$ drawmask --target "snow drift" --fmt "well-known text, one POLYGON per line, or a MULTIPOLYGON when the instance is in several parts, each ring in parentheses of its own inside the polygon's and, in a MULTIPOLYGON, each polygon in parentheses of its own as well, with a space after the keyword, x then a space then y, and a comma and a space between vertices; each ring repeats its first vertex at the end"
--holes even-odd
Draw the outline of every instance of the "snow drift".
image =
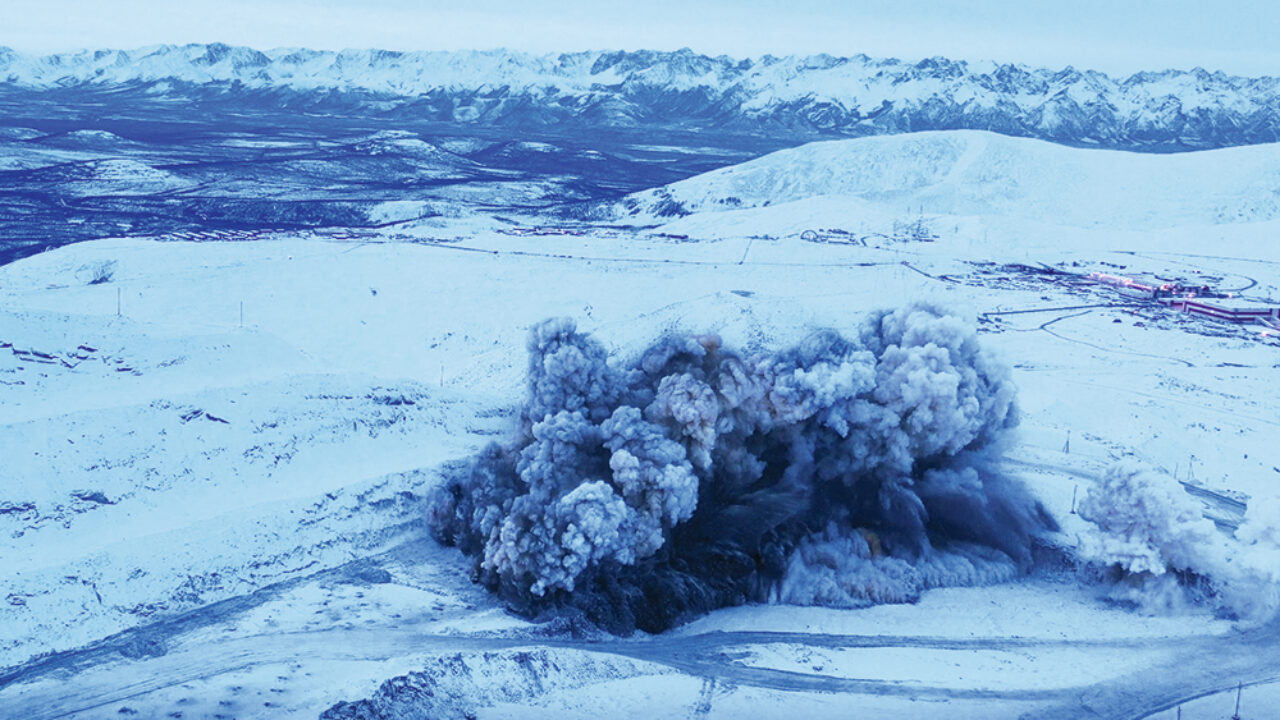
POLYGON ((669 335, 629 362, 611 362, 603 346, 566 319, 545 320, 530 331, 528 393, 516 437, 504 445, 493 444, 440 490, 433 502, 431 524, 438 539, 474 557, 476 578, 525 614, 570 611, 618 633, 637 628, 656 632, 712 608, 763 600, 846 606, 914 600, 925 587, 1001 580, 1029 566, 1034 538, 1055 523, 1021 486, 997 474, 989 461, 1016 420, 1015 392, 1007 369, 981 348, 972 327, 930 305, 869 314, 853 339, 825 330, 782 352, 733 352, 712 335, 669 335))

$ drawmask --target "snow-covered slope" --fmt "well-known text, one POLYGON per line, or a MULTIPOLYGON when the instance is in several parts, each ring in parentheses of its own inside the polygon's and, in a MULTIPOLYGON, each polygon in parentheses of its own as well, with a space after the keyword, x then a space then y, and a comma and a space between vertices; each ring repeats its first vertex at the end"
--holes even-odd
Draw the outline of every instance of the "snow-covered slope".
POLYGON ((1280 144, 1163 155, 1071 148, 1047 142, 976 131, 922 133, 810 143, 624 198, 614 209, 624 215, 664 219, 690 214, 714 213, 699 222, 738 224, 744 215, 762 232, 790 218, 807 227, 884 216, 913 216, 919 214, 1003 216, 1053 224, 1140 229, 1262 221, 1280 218, 1280 144))
POLYGON ((316 101, 344 103, 327 91, 346 91, 351 103, 397 99, 399 108, 420 119, 513 124, 557 124, 568 120, 607 126, 674 125, 753 132, 858 135, 941 129, 986 129, 1013 135, 1111 147, 1182 149, 1280 141, 1280 79, 1235 77, 1203 70, 1146 72, 1122 78, 1070 67, 1056 71, 1009 64, 969 63, 934 58, 915 63, 856 55, 742 59, 702 56, 689 51, 588 52, 536 55, 505 51, 411 52, 349 50, 336 53, 301 49, 258 50, 211 44, 31 56, 0 47, 0 83, 19 88, 48 88, 137 86, 154 96, 206 93, 311 93, 316 101))
POLYGON ((425 496, 440 482, 442 466, 506 435, 525 366, 524 328, 547 315, 571 315, 625 356, 676 326, 716 332, 732 345, 787 346, 816 326, 850 329, 863 308, 925 297, 966 314, 990 312, 982 340, 1013 364, 1025 421, 1008 463, 1063 523, 1067 542, 1084 524, 1070 509, 1115 455, 1132 452, 1187 477, 1188 451, 1203 490, 1253 497, 1275 494, 1277 345, 1255 331, 1139 306, 1117 307, 1112 290, 1037 274, 1020 263, 1083 264, 1078 270, 1127 264, 1163 276, 1218 277, 1259 297, 1280 295, 1273 257, 1264 246, 1277 224, 1223 225, 1234 237, 1232 257, 1202 258, 1188 231, 1122 235, 1103 229, 1056 228, 1057 235, 1027 238, 993 227, 989 244, 965 227, 932 243, 862 247, 795 240, 680 242, 605 227, 585 235, 515 235, 458 224, 459 242, 325 241, 302 237, 256 242, 155 242, 138 239, 78 243, 0 267, 0 558, 0 630, 0 718, 313 717, 396 717, 380 707, 428 716, 446 700, 478 717, 595 717, 657 707, 652 717, 804 717, 1079 718, 1085 702, 1105 717, 1139 717, 1141 710, 1240 678, 1274 677, 1275 634, 1238 633, 1208 615, 1148 619, 1095 601, 1090 591, 1056 579, 930 593, 920 603, 860 611, 772 606, 743 607, 709 616, 672 636, 589 643, 510 617, 471 583, 462 558, 424 538, 425 496), (94 268, 111 263, 111 281, 94 283, 94 268))

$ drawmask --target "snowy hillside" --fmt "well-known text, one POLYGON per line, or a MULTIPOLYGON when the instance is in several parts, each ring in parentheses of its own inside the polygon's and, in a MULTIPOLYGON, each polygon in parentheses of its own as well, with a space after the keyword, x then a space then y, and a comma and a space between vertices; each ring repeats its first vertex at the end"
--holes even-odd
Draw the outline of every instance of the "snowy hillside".
POLYGON ((857 227, 871 218, 925 216, 1000 216, 1048 224, 1125 229, 1151 229, 1184 225, 1215 225, 1280 219, 1280 144, 1163 155, 1071 148, 1047 142, 973 131, 923 133, 811 143, 629 196, 612 207, 615 214, 665 222, 684 215, 710 213, 700 218, 671 222, 669 229, 676 232, 703 226, 754 227, 762 233, 790 224, 801 229, 845 222, 857 227))
POLYGON ((135 88, 150 98, 243 96, 253 102, 311 104, 336 112, 365 105, 419 119, 470 123, 544 126, 570 122, 599 127, 678 126, 753 133, 841 136, 968 128, 1103 147, 1166 149, 1170 150, 1280 141, 1279 78, 1240 78, 1202 70, 1145 72, 1118 79, 1095 71, 957 62, 938 57, 913 63, 855 55, 741 59, 698 55, 689 51, 586 52, 538 56, 507 51, 411 52, 349 50, 336 53, 301 49, 258 50, 212 44, 89 51, 40 57, 0 49, 0 84, 28 89, 135 88))
MULTIPOLYGON (((0 187, 46 193, 47 215, 14 214, 28 233, 47 234, 44 221, 141 186, 155 203, 125 196, 110 217, 135 223, 198 191, 205 224, 216 192, 245 201, 221 210, 255 231, 179 232, 128 225, 129 236, 68 244, 0 266, 0 719, 499 717, 708 717, 923 718, 941 720, 1136 718, 1221 720, 1223 690, 1240 682, 1258 717, 1280 706, 1279 564, 1279 333, 1263 321, 1231 323, 1174 308, 1089 276, 1097 272, 1219 292, 1242 308, 1280 305, 1280 145, 1259 145, 1166 156, 1069 147, 972 130, 816 142, 714 170, 640 184, 642 169, 675 163, 688 148, 623 144, 605 151, 523 137, 326 130, 318 125, 271 134, 239 126, 184 144, 184 162, 162 162, 126 131, 11 132, 0 187), (1039 532, 1023 566, 867 606, 777 593, 743 594, 666 632, 616 637, 571 612, 530 617, 475 582, 476 564, 432 538, 439 497, 486 445, 529 431, 526 376, 531 366, 601 389, 570 352, 530 363, 529 328, 562 316, 596 339, 589 355, 650 366, 726 347, 751 360, 738 396, 802 417, 809 392, 870 380, 864 316, 921 300, 953 314, 934 331, 877 352, 905 357, 901 378, 930 377, 929 412, 946 412, 945 332, 998 359, 1001 418, 1015 395, 1020 423, 981 455, 982 482, 1017 483, 1060 528, 1039 532), (323 229, 271 225, 246 211, 263 194, 359 203, 359 229, 328 213, 323 229), (1103 491, 1140 494, 1152 486, 1159 502, 1130 504, 1191 531, 1135 522, 1108 537, 1090 513, 1110 513, 1103 491), (818 329, 853 339, 841 364, 779 364, 818 329), (631 224, 565 219, 564 207, 614 210, 631 224), (574 203, 584 178, 618 191, 574 203), (923 218, 928 237, 899 231, 904 219, 923 218), (1118 556, 1141 573, 1088 561, 1118 556), (1154 469, 1119 474, 1134 459, 1154 469)), ((862 543, 818 545, 802 570, 892 560, 892 525, 836 537, 862 543)), ((701 365, 632 394, 683 411, 701 365)), ((766 444, 759 461, 739 454, 743 488, 774 481, 765 464, 808 461, 766 444)), ((553 448, 548 477, 578 493, 575 454, 553 448)), ((275 82, 253 57, 229 51, 210 63, 275 82)), ((708 445, 733 429, 695 417, 688 436, 708 445)), ((887 515, 907 495, 866 494, 887 515)), ((331 62, 352 56, 298 53, 297 64, 331 62)), ((765 557, 739 539, 745 568, 765 557)), ((1008 516, 974 514, 997 533, 1008 516)), ((848 437, 871 436, 853 414, 848 437)), ((742 156, 704 151, 724 166, 742 156)))
POLYGON ((1244 633, 1202 611, 1152 618, 1100 602, 1092 590, 1052 571, 1008 585, 927 592, 919 604, 847 610, 758 605, 717 612, 670 635, 611 640, 520 620, 472 584, 460 555, 425 538, 425 499, 450 464, 509 431, 522 378, 525 328, 548 315, 571 315, 624 355, 674 326, 714 332, 735 345, 785 345, 816 326, 846 329, 859 311, 922 297, 969 315, 987 312, 982 341, 1013 365, 1025 420, 1007 470, 1027 482, 1065 527, 1059 541, 1070 544, 1085 524, 1070 512, 1073 493, 1092 487, 1112 457, 1131 452, 1172 472, 1194 452, 1195 479, 1224 523, 1239 522, 1238 498, 1274 495, 1278 417, 1269 401, 1280 347, 1255 331, 1118 303, 1113 292, 1035 274, 1021 265, 1027 251, 1049 264, 1138 264, 1155 273, 1256 282, 1251 294, 1280 295, 1261 225, 1238 225, 1241 258, 1195 258, 1191 241, 1132 236, 1131 254, 1110 251, 1110 232, 1073 229, 1021 247, 1012 233, 993 230, 991 246, 976 246, 970 228, 928 244, 859 248, 801 241, 684 243, 602 228, 581 236, 514 236, 460 224, 460 243, 288 239, 248 243, 121 240, 74 244, 0 268, 0 444, 6 455, 0 553, 30 560, 0 567, 6 591, 0 614, 0 715, 26 718, 156 716, 317 717, 398 717, 451 712, 515 718, 529 712, 598 718, 609 706, 654 707, 656 717, 734 717, 798 707, 813 717, 845 717, 853 705, 876 717, 968 718, 1079 717, 1084 702, 1108 716, 1136 717, 1165 701, 1218 689, 1224 677, 1263 681, 1275 666, 1275 632, 1244 633), (90 269, 115 262, 112 281, 93 284, 90 269))

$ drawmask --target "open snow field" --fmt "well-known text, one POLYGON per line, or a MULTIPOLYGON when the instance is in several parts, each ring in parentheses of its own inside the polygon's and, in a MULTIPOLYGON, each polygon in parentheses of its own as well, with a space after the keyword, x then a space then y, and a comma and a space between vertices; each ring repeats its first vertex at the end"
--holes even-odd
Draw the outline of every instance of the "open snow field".
POLYGON ((1140 717, 1228 718, 1240 682, 1250 718, 1280 709, 1280 627, 1234 624, 1201 610, 1156 617, 1106 603, 1068 569, 1046 569, 1007 585, 930 590, 919 603, 844 610, 768 605, 724 609, 658 637, 613 638, 514 618, 469 578, 469 562, 426 537, 425 498, 446 468, 510 431, 523 387, 526 329, 546 316, 569 316, 618 354, 636 353, 665 329, 718 333, 732 346, 777 348, 824 326, 850 331, 865 310, 926 298, 976 320, 984 342, 1012 366, 1024 419, 1006 462, 1063 526, 1056 542, 1070 548, 1084 525, 1072 507, 1115 458, 1130 453, 1184 480, 1223 530, 1235 527, 1252 498, 1280 495, 1280 339, 1260 326, 1234 326, 1157 307, 1080 278, 1093 270, 1210 282, 1248 298, 1280 300, 1280 224, 1268 146, 1176 157, 1142 156, 1143 172, 1165 183, 1123 205, 1055 187, 1053 158, 1063 153, 1077 184, 1126 161, 1126 154, 1053 148, 1026 171, 1025 140, 992 154, 984 135, 959 132, 925 153, 912 136, 848 142, 833 165, 861 162, 857 142, 915 184, 898 195, 869 196, 852 180, 824 196, 803 188, 776 204, 752 203, 743 188, 770 198, 791 162, 773 155, 737 168, 773 176, 731 189, 743 207, 714 202, 724 181, 711 172, 672 187, 695 214, 675 219, 644 216, 633 229, 575 226, 580 235, 515 235, 493 219, 443 219, 350 240, 284 234, 263 241, 193 243, 120 238, 65 246, 0 268, 0 718, 260 718, 329 717, 599 717, 625 706, 656 717, 747 717, 784 712, 805 717, 1019 718, 1140 717), (1252 167, 1232 202, 1255 189, 1262 201, 1232 215, 1219 198, 1191 208, 1183 195, 1162 193, 1178 176, 1252 167), (992 174, 1017 186, 991 198, 960 191, 992 174), (931 242, 902 236, 903 218, 928 224, 931 242), (936 173, 943 150, 959 170, 936 173))

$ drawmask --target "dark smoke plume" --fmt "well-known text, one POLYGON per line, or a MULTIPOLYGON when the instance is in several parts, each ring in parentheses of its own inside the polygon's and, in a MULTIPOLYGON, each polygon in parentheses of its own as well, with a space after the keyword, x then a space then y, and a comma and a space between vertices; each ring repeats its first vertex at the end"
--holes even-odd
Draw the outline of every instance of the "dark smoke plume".
POLYGON ((573 611, 614 632, 659 631, 714 608, 765 600, 843 606, 912 601, 927 587, 999 581, 1028 568, 1033 538, 1055 524, 1019 485, 993 471, 990 459, 1017 418, 1009 371, 980 348, 972 327, 929 304, 869 314, 855 339, 825 330, 782 352, 746 354, 730 351, 714 336, 668 336, 630 362, 611 364, 603 346, 566 319, 545 320, 529 333, 528 393, 518 435, 506 445, 492 445, 437 494, 430 524, 438 538, 474 557, 477 578, 524 614, 573 611))

